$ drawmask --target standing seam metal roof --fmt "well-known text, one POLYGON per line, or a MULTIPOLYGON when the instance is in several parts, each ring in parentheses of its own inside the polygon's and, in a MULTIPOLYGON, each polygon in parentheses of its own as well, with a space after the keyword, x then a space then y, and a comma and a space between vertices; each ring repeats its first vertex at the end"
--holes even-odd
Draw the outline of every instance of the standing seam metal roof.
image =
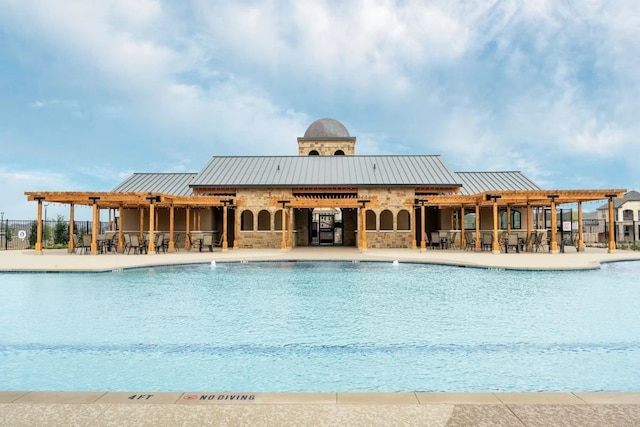
POLYGON ((462 186, 460 194, 465 195, 469 195, 476 194, 488 191, 503 190, 541 190, 542 188, 518 171, 511 171, 507 172, 456 172, 456 174, 462 182, 462 186))
POLYGON ((196 173, 135 173, 128 178, 112 190, 114 192, 153 192, 170 194, 180 196, 188 196, 193 195, 193 191, 189 185, 197 175, 196 173))
POLYGON ((462 182, 448 167, 439 155, 423 155, 421 156, 284 156, 262 157, 213 157, 191 183, 192 187, 209 187, 234 186, 239 187, 262 186, 342 186, 361 185, 394 186, 404 185, 417 186, 426 185, 459 186, 462 182))

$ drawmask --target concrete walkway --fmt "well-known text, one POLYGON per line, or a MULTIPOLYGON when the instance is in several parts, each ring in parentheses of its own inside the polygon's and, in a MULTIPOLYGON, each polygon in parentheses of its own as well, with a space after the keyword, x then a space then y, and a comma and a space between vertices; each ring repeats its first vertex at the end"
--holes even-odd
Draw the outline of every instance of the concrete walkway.
MULTIPOLYGON (((201 426, 205 425, 238 426, 254 425, 273 426, 329 425, 335 426, 529 426, 640 426, 640 393, 584 393, 580 391, 559 393, 252 393, 196 392, 158 393, 153 391, 118 393, 92 392, 88 393, 20 391, 0 391, 0 426, 201 426)), ((492 254, 449 250, 432 250, 424 252, 406 249, 372 249, 362 252, 354 248, 319 247, 315 248, 296 248, 290 251, 241 249, 224 252, 178 252, 170 254, 138 255, 70 255, 64 250, 48 250, 41 254, 30 251, 0 251, 0 272, 23 271, 43 272, 52 271, 92 272, 161 265, 217 262, 311 260, 338 260, 420 262, 475 267, 514 269, 594 269, 604 262, 640 260, 639 252, 617 251, 610 254, 604 249, 587 248, 585 253, 568 252, 563 254, 527 253, 492 254)))
POLYGON ((619 261, 640 260, 640 252, 619 250, 612 253, 600 248, 587 248, 585 252, 578 253, 572 248, 565 253, 551 254, 546 252, 536 253, 506 253, 476 252, 456 250, 429 250, 422 252, 416 249, 369 249, 362 252, 352 247, 302 247, 285 251, 278 249, 239 249, 222 252, 217 248, 215 252, 181 251, 170 253, 163 253, 135 255, 119 254, 68 254, 66 250, 46 250, 39 254, 32 250, 22 251, 0 251, 0 271, 31 271, 36 272, 57 271, 82 271, 91 272, 163 265, 220 262, 309 260, 328 260, 391 261, 440 264, 460 266, 511 269, 542 270, 566 270, 598 268, 601 263, 619 261))

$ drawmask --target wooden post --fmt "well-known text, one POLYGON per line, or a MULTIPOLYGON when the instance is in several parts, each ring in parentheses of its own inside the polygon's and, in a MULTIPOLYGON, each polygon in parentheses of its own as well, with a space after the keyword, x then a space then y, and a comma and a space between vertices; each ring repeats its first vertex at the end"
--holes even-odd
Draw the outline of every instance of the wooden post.
POLYGON ((498 238, 498 207, 497 200, 500 196, 492 196, 493 202, 493 234, 492 251, 495 255, 500 253, 500 248, 498 238))
POLYGON ((144 236, 143 232, 144 230, 144 212, 142 207, 140 207, 139 210, 139 238, 142 240, 144 236))
POLYGON ((464 221, 465 213, 465 209, 463 205, 462 204, 460 211, 461 216, 460 217, 459 221, 460 233, 461 234, 460 239, 460 248, 464 250, 466 247, 465 225, 464 221))
POLYGON ((124 252, 124 244, 123 213, 123 206, 124 205, 120 204, 118 210, 119 208, 119 217, 120 219, 118 227, 118 246, 117 250, 119 254, 124 252))
POLYGON ((37 254, 42 254, 42 233, 43 229, 42 218, 42 202, 43 198, 37 198, 38 205, 37 206, 37 228, 36 237, 35 250, 37 254))
POLYGON ((175 252, 174 233, 174 228, 175 216, 174 207, 173 203, 170 207, 169 214, 169 233, 168 252, 175 252))
POLYGON ((149 201, 149 230, 148 253, 150 255, 156 253, 155 248, 154 234, 155 224, 155 208, 154 206, 155 196, 146 197, 149 201))
POLYGON ((191 212, 189 207, 187 207, 186 210, 186 219, 185 230, 186 234, 185 239, 185 249, 190 251, 191 247, 190 234, 190 216, 191 212))
POLYGON ((240 223, 240 215, 238 215, 238 210, 236 207, 234 210, 234 235, 233 248, 238 250, 239 246, 240 223))
POLYGON ((526 240, 528 243, 526 250, 528 251, 532 251, 534 242, 528 237, 530 237, 533 230, 533 216, 532 207, 528 201, 527 203, 527 238, 526 240))
POLYGON ((284 250, 286 249, 286 210, 284 207, 284 203, 283 205, 281 219, 282 224, 281 225, 282 232, 281 235, 282 239, 281 240, 281 249, 284 250))
POLYGON ((411 225, 412 240, 411 245, 412 249, 416 249, 417 247, 416 232, 417 231, 415 219, 415 206, 412 206, 411 209, 410 225, 411 225))
POLYGON ((227 232, 228 214, 227 209, 227 205, 226 202, 223 206, 223 222, 222 239, 222 243, 221 247, 223 252, 227 252, 228 250, 227 232))
POLYGON ((426 245, 425 216, 424 205, 424 201, 421 201, 421 232, 420 249, 423 253, 426 249, 426 245))
POLYGON ((585 250, 584 240, 583 235, 583 220, 582 203, 580 200, 578 203, 578 226, 577 247, 577 251, 582 252, 585 250))
POLYGON ((97 237, 99 230, 99 211, 97 201, 100 197, 89 198, 93 201, 92 208, 92 212, 93 216, 92 227, 91 252, 94 255, 98 254, 97 237))
POLYGON ((68 253, 73 253, 73 252, 75 248, 75 244, 73 239, 74 231, 74 203, 70 203, 70 210, 69 231, 68 253))
POLYGON ((475 209, 475 213, 476 233, 475 248, 476 252, 481 250, 481 245, 480 224, 480 207, 478 203, 476 201, 475 209))
POLYGON ((550 195, 548 196, 551 200, 551 235, 550 248, 550 252, 555 254, 559 252, 557 238, 557 218, 556 203, 555 199, 559 196, 555 195, 550 195))
POLYGON ((294 214, 293 208, 289 207, 289 226, 288 233, 287 246, 290 250, 291 249, 293 244, 293 212, 294 214))
POLYGON ((511 233, 511 209, 510 205, 507 205, 507 232, 511 233))
POLYGON ((361 221, 360 250, 364 252, 367 248, 366 231, 366 208, 363 202, 363 206, 360 208, 361 212, 361 221))

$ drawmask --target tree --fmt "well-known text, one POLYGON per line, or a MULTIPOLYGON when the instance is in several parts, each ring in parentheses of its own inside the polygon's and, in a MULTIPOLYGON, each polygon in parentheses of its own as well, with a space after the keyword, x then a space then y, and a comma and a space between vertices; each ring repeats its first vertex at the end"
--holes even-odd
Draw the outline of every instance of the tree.
POLYGON ((29 236, 29 247, 31 248, 35 247, 37 240, 37 221, 32 221, 29 236))
POLYGON ((58 214, 55 224, 54 229, 54 244, 59 245, 57 244, 67 245, 69 238, 69 225, 65 219, 62 215, 58 214))

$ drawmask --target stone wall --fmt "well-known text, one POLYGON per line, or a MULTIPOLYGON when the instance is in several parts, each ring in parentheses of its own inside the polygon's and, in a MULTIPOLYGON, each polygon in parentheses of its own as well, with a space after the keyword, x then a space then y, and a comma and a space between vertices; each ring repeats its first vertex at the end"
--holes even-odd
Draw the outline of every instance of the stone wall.
POLYGON ((337 150, 342 150, 345 155, 355 155, 355 138, 351 139, 320 140, 314 140, 298 139, 298 154, 301 156, 307 156, 313 150, 317 151, 320 156, 333 156, 337 150))

